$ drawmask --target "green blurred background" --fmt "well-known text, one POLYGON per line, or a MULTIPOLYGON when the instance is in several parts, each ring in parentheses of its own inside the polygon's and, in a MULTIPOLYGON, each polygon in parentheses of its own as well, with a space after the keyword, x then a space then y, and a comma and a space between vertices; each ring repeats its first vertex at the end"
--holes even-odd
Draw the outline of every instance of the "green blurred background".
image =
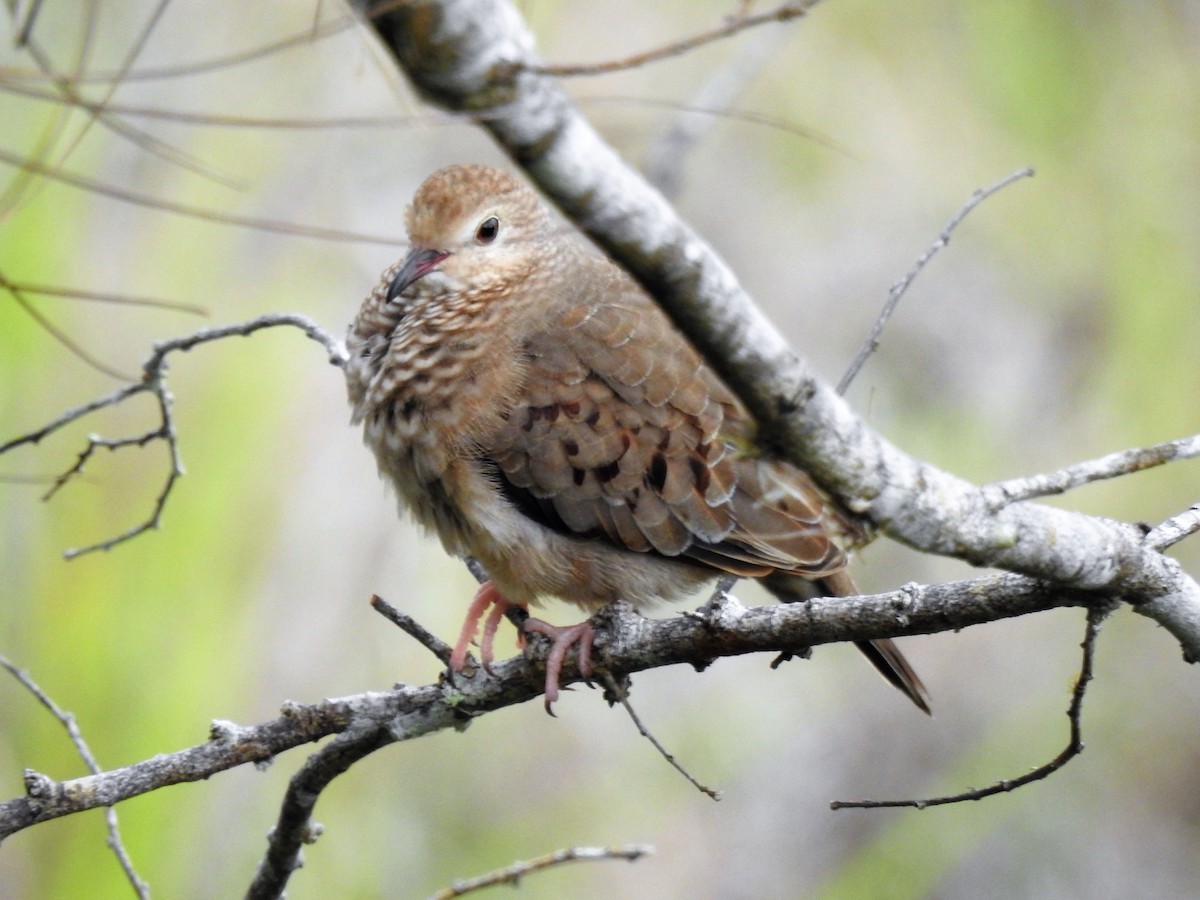
MULTIPOLYGON (((647 166, 702 84, 740 64, 756 67, 734 107, 780 119, 789 129, 721 116, 687 156, 672 159, 681 211, 726 256, 756 300, 831 380, 839 377, 889 290, 974 190, 1028 164, 1038 172, 979 208, 915 285, 850 397, 872 424, 908 451, 975 481, 999 480, 1196 432, 1200 334, 1200 7, 1191 2, 829 2, 808 17, 629 73, 566 82, 602 132, 635 164, 647 166)), ((829 811, 830 799, 931 796, 1022 774, 1060 749, 1084 616, 1069 610, 903 643, 934 695, 936 719, 926 721, 843 646, 771 671, 764 656, 638 676, 633 700, 656 735, 699 778, 724 792, 716 805, 687 786, 595 691, 569 693, 552 721, 536 702, 372 757, 334 784, 316 809, 327 830, 290 886, 290 897, 420 897, 459 878, 572 844, 649 842, 658 853, 637 863, 580 864, 525 880, 523 897, 1107 897, 1191 895, 1200 881, 1200 675, 1159 628, 1123 608, 1104 628, 1084 723, 1087 751, 1061 774, 1010 796, 932 811, 829 811)), ((98 455, 83 478, 42 504, 48 479, 71 465, 89 432, 118 436, 154 427, 149 399, 96 416, 34 447, 0 457, 0 649, 74 714, 104 767, 116 767, 204 741, 209 720, 265 721, 289 698, 300 702, 437 678, 435 660, 367 608, 376 591, 445 637, 456 633, 473 581, 396 513, 348 416, 341 377, 296 331, 207 345, 170 363, 186 472, 157 531, 111 551, 64 562, 62 550, 109 537, 146 517, 168 464, 163 446, 98 455)), ((174 1, 152 30, 111 101, 132 106, 246 117, 418 116, 390 127, 248 128, 125 118, 233 183, 196 175, 57 105, 12 92, 48 88, 8 16, 0 29, 0 151, 133 191, 217 211, 399 238, 411 190, 434 168, 457 161, 503 162, 486 137, 469 125, 426 114, 364 28, 348 28, 243 62, 196 71, 160 71, 253 50, 338 19, 334 3, 174 1)), ((62 299, 36 299, 37 310, 105 364, 135 374, 154 340, 275 310, 304 312, 340 334, 396 248, 276 235, 132 205, 0 166, 0 271, 7 279, 199 303, 210 318, 62 299)), ((160 897, 237 897, 249 881, 301 749, 261 772, 249 767, 137 799, 118 808, 128 850, 160 897)), ((0 297, 0 443, 119 386, 70 354, 7 295, 0 297)), ((733 11, 733 3, 520 3, 550 61, 618 58, 708 27, 733 11)), ((0 848, 0 896, 127 897, 97 811, 23 831, 0 848)), ((156 5, 44 3, 32 39, 61 76, 118 72, 156 5)), ((60 727, 8 676, 0 677, 0 797, 19 796, 26 766, 65 779, 84 772, 60 727)), ((1197 500, 1195 463, 1080 490, 1056 502, 1092 513, 1156 523, 1197 500)), ((880 541, 862 553, 854 572, 867 590, 969 575, 969 568, 880 541)), ((88 99, 105 99, 108 81, 80 83, 88 99)), ((1176 555, 1200 575, 1195 543, 1176 555)), ((766 602, 756 586, 741 586, 743 602, 766 602)), ((548 618, 573 622, 574 609, 554 606, 548 618)))

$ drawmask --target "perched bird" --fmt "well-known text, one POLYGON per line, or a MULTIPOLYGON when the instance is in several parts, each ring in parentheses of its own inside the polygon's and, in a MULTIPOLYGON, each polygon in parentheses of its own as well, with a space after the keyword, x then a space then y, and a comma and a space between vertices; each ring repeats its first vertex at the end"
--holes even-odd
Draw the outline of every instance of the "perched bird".
MULTIPOLYGON (((465 164, 437 171, 420 186, 407 213, 409 255, 388 269, 366 298, 348 335, 346 374, 354 424, 361 423, 381 472, 421 524, 435 531, 449 554, 478 559, 490 576, 472 604, 450 664, 461 669, 481 618, 488 613, 480 649, 485 667, 491 663, 493 635, 508 603, 526 606, 554 596, 592 611, 619 599, 638 607, 680 599, 723 574, 763 578, 784 594, 804 595, 804 580, 817 583, 818 594, 855 594, 837 538, 853 528, 801 469, 755 451, 755 424, 744 407, 633 278, 557 222, 534 193, 503 171, 465 164)), ((545 687, 547 710, 558 694, 558 673, 570 645, 578 643, 580 670, 590 675, 591 625, 557 628, 531 617, 523 627, 552 637, 545 687)), ((884 676, 928 712, 924 686, 890 640, 858 644, 884 676)))

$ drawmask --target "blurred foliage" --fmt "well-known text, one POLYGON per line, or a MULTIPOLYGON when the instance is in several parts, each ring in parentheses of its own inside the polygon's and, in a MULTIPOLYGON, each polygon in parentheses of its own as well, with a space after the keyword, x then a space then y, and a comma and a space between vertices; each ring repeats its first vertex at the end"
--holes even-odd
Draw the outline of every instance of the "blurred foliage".
MULTIPOLYGON (((764 30, 641 70, 566 83, 606 136, 639 163, 681 112, 643 101, 689 105, 698 86, 740 54, 758 55, 759 70, 735 105, 819 135, 813 140, 729 114, 683 159, 680 209, 719 247, 770 314, 832 379, 840 374, 888 291, 973 191, 1026 164, 1039 172, 980 207, 918 281, 850 397, 884 434, 929 461, 981 482, 1055 468, 1093 455, 1196 433, 1200 202, 1200 17, 1194 3, 1036 0, 858 4, 829 0, 773 38, 764 30)), ((1167 636, 1125 609, 1106 627, 1084 723, 1088 752, 1048 782, 981 803, 925 812, 828 811, 829 799, 937 795, 1019 774, 1059 751, 1084 617, 1067 611, 904 643, 934 693, 936 720, 916 716, 844 647, 770 671, 765 658, 724 661, 705 673, 665 671, 639 676, 633 702, 667 748, 725 796, 717 805, 690 790, 595 692, 568 694, 553 721, 535 704, 486 717, 468 730, 382 751, 333 785, 316 810, 328 830, 291 884, 290 897, 422 896, 456 879, 574 843, 650 842, 659 852, 635 864, 581 864, 523 881, 523 897, 1186 896, 1199 880, 1196 760, 1199 679, 1167 636)), ((111 768, 204 741, 210 718, 252 722, 273 716, 281 704, 436 678, 436 662, 367 609, 376 590, 445 636, 454 634, 472 585, 463 569, 397 516, 347 418, 340 376, 297 333, 274 333, 202 347, 171 362, 186 472, 157 531, 110 551, 64 562, 61 550, 109 537, 146 517, 167 467, 164 446, 101 454, 48 504, 37 499, 95 431, 111 437, 154 427, 148 402, 108 412, 0 461, 0 648, 75 715, 103 765, 111 768)), ((9 279, 202 304, 210 317, 41 297, 34 307, 104 364, 135 374, 155 339, 276 309, 303 312, 340 331, 395 248, 281 236, 114 201, 37 175, 17 202, 0 209, 0 272, 9 279)), ((470 125, 428 116, 391 127, 237 128, 120 117, 237 182, 234 188, 161 159, 80 113, 14 91, 52 88, 7 18, 0 36, 0 151, 121 188, 217 211, 397 238, 404 204, 424 175, 446 162, 502 160, 470 125)), ((337 19, 334 4, 175 2, 129 58, 153 4, 42 4, 31 37, 59 74, 90 98, 173 111, 315 119, 425 114, 365 31, 348 28, 245 62, 172 75, 147 72, 248 51, 337 19), (118 88, 77 76, 118 71, 129 66, 118 88)), ((237 896, 249 881, 288 778, 304 755, 295 750, 266 771, 240 770, 138 799, 118 808, 126 843, 139 870, 161 896, 237 896)), ((548 60, 610 59, 680 37, 732 13, 735 3, 588 3, 522 2, 548 60)), ((68 352, 7 295, 0 296, 0 442, 118 385, 68 352)), ((0 849, 0 895, 16 897, 128 896, 96 812, 26 830, 0 849)), ((0 679, 0 795, 19 796, 26 766, 64 779, 84 772, 61 730, 12 680, 0 679)), ((1196 501, 1194 463, 1086 489, 1054 502, 1120 519, 1158 521, 1196 501)), ((856 571, 870 589, 964 575, 967 567, 882 543, 866 550, 856 571)), ((1185 544, 1178 557, 1200 573, 1200 555, 1185 544)))

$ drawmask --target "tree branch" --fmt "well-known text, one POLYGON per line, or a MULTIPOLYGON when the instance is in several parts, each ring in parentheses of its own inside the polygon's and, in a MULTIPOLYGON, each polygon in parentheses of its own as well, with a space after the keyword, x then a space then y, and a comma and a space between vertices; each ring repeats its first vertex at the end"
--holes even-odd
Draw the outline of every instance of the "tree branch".
POLYGON ((167 501, 177 481, 184 473, 173 413, 174 398, 167 386, 167 358, 172 353, 191 350, 199 345, 233 336, 248 336, 267 327, 289 326, 299 328, 306 336, 324 347, 332 364, 340 367, 345 362, 345 350, 342 343, 306 316, 288 313, 268 313, 246 322, 202 329, 194 333, 154 344, 153 352, 143 364, 141 379, 94 401, 69 410, 41 428, 0 445, 0 455, 25 445, 35 445, 55 432, 101 409, 118 406, 138 394, 149 393, 154 397, 159 410, 158 427, 139 435, 109 440, 92 434, 72 466, 57 476, 42 500, 49 500, 70 481, 81 475, 97 449, 115 451, 128 447, 143 447, 158 440, 166 443, 170 457, 170 467, 149 515, 139 523, 114 536, 83 547, 64 550, 64 557, 70 559, 99 550, 108 550, 159 526, 167 501))
MULTIPOLYGON (((385 745, 448 728, 462 729, 477 715, 539 697, 544 686, 544 658, 533 641, 524 654, 494 666, 494 678, 478 668, 471 677, 461 675, 424 686, 402 685, 391 691, 365 693, 309 705, 287 704, 278 719, 250 727, 215 721, 209 742, 108 772, 60 782, 31 770, 26 773, 26 796, 0 803, 0 839, 40 822, 119 802, 168 785, 204 780, 221 771, 249 763, 266 764, 281 752, 336 734, 345 736, 316 754, 294 778, 272 841, 269 873, 291 872, 302 844, 313 835, 307 822, 320 790, 355 760, 385 745)), ((1089 598, 1084 592, 1058 591, 1021 576, 996 575, 933 586, 908 585, 892 593, 746 608, 731 597, 695 613, 664 620, 645 619, 625 605, 608 606, 597 615, 596 659, 616 678, 660 667, 683 664, 703 669, 719 658, 759 652, 801 654, 820 644, 954 630, 1053 608, 1085 605, 1089 598)), ((560 681, 564 686, 582 681, 573 659, 568 659, 560 681)))
POLYGON ((710 43, 728 38, 742 31, 770 23, 783 23, 806 15, 819 0, 804 0, 804 2, 787 2, 774 9, 762 13, 748 14, 744 11, 740 14, 728 17, 724 24, 691 37, 621 59, 605 62, 586 64, 543 64, 531 70, 540 74, 560 77, 569 76, 590 76, 613 73, 639 67, 668 58, 682 55, 710 43))
POLYGON ((613 860, 635 861, 654 852, 653 846, 636 844, 625 846, 603 847, 571 847, 528 860, 473 878, 455 882, 449 887, 439 891, 431 896, 430 900, 452 900, 474 891, 501 884, 511 884, 516 887, 521 878, 538 871, 578 861, 613 860))
MULTIPOLYGON (((42 705, 62 724, 81 758, 90 772, 96 775, 101 774, 102 769, 81 732, 73 714, 60 708, 55 701, 38 686, 26 672, 0 654, 0 667, 5 669, 42 705)), ((116 810, 110 807, 105 810, 105 817, 108 834, 107 842, 135 893, 144 900, 150 896, 148 885, 139 876, 122 839, 116 810)))
POLYGON ((1089 607, 1084 639, 1080 645, 1083 651, 1079 674, 1076 678, 1067 712, 1069 723, 1069 734, 1067 744, 1053 759, 1015 778, 1002 780, 982 788, 975 788, 953 795, 924 799, 892 800, 834 801, 830 803, 831 810, 854 808, 890 808, 905 807, 919 809, 979 800, 996 794, 1010 792, 1033 782, 1045 779, 1062 768, 1083 751, 1082 728, 1082 707, 1087 688, 1093 677, 1093 665, 1095 646, 1101 624, 1107 615, 1112 611, 1110 607, 1089 607))

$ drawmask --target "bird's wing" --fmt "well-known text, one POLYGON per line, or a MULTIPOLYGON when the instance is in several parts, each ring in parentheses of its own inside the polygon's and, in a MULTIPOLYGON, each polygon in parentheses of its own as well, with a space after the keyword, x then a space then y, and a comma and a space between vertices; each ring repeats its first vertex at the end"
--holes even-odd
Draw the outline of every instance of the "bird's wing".
POLYGON ((627 290, 618 300, 576 305, 559 310, 527 343, 527 376, 521 400, 484 450, 502 492, 525 514, 565 533, 607 540, 624 549, 679 558, 740 575, 758 576, 778 569, 816 577, 842 568, 845 558, 829 537, 821 516, 825 501, 806 476, 791 467, 754 458, 738 451, 748 440, 749 418, 734 397, 658 309, 641 294, 627 290))

